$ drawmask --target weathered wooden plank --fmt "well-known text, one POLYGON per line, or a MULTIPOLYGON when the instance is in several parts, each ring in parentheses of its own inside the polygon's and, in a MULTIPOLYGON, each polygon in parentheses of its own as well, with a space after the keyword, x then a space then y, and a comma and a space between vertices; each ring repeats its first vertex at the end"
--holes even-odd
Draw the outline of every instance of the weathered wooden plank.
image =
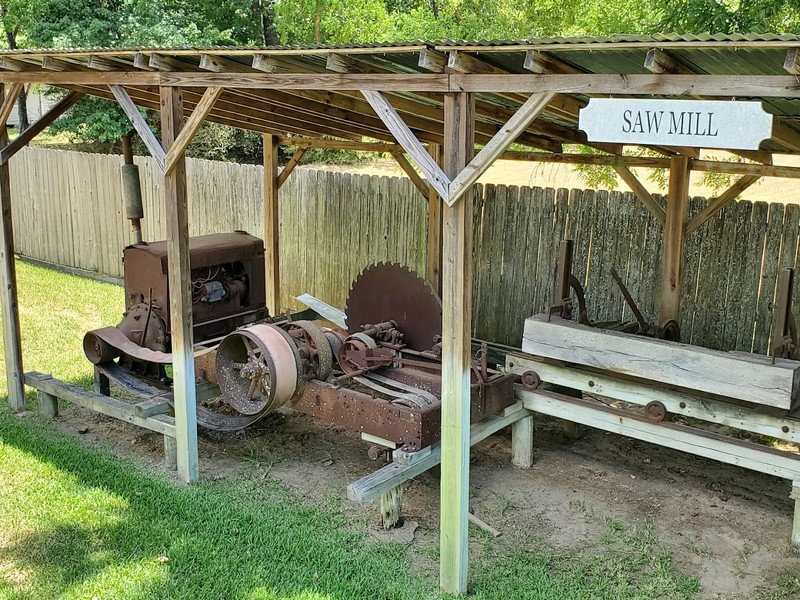
POLYGON ((132 404, 87 390, 79 386, 61 381, 49 375, 36 372, 29 372, 24 375, 25 385, 45 392, 57 398, 63 399, 89 409, 171 437, 176 436, 176 427, 174 418, 163 415, 158 415, 144 419, 136 415, 132 404))
POLYGON ((529 355, 513 353, 506 356, 507 371, 521 375, 530 370, 535 371, 544 382, 645 407, 649 402, 662 402, 669 414, 681 415, 772 437, 794 443, 800 443, 800 423, 796 419, 775 416, 753 407, 726 402, 703 394, 686 393, 648 382, 642 383, 572 366, 562 366, 532 359, 529 355))
POLYGON ((728 353, 702 348, 614 332, 598 330, 558 318, 547 319, 547 315, 536 315, 526 320, 522 349, 527 353, 624 375, 737 399, 752 403, 787 409, 793 408, 800 389, 800 365, 795 361, 775 360, 774 365, 768 357, 728 353))
POLYGON ((678 155, 671 158, 669 185, 669 199, 667 205, 664 229, 664 240, 661 275, 659 322, 663 323, 669 320, 678 320, 680 315, 686 215, 688 203, 689 171, 689 161, 687 157, 678 155))
POLYGON ((739 303, 739 312, 738 319, 741 324, 736 343, 736 349, 748 352, 756 352, 754 347, 755 327, 757 316, 757 305, 767 225, 768 211, 768 205, 764 202, 754 202, 746 247, 744 270, 744 286, 739 303))
POLYGON ((746 268, 745 270, 746 255, 753 252, 752 248, 748 246, 748 240, 752 210, 752 202, 740 201, 733 204, 734 239, 730 254, 730 262, 725 301, 726 310, 723 319, 724 328, 719 348, 726 350, 741 350, 737 345, 737 340, 740 328, 747 326, 738 319, 737 303, 742 302, 742 294, 748 283, 745 279, 746 268))
MULTIPOLYGON (((6 162, 0 166, 0 251, 0 309, 2 317, 6 380, 8 388, 8 400, 12 411, 21 413, 25 408, 25 399, 23 383, 23 370, 20 323, 14 249, 14 236, 12 214, 11 180, 9 166, 6 162)), ((0 123, 0 146, 4 146, 8 141, 8 134, 4 123, 0 123)), ((11 88, 8 97, 13 95, 15 88, 11 88)), ((0 95, 2 95, 2 86, 0 86, 0 95)))
POLYGON ((754 350, 760 354, 766 354, 768 347, 771 328, 771 314, 770 307, 774 299, 775 288, 779 266, 781 234, 785 216, 786 206, 778 203, 769 204, 768 224, 765 239, 763 266, 761 271, 760 288, 757 307, 758 318, 757 316, 754 345, 754 350))
MULTIPOLYGON (((176 429, 178 477, 186 483, 199 479, 196 412, 195 368, 193 354, 192 310, 189 253, 188 201, 186 191, 186 174, 185 159, 181 157, 172 171, 164 176, 164 188, 167 213, 167 236, 170 312, 172 319, 173 388, 176 429)), ((160 88, 161 104, 162 135, 164 147, 169 151, 180 132, 183 120, 182 94, 179 88, 160 88)))
MULTIPOLYGON (((347 489, 347 495, 350 500, 357 502, 368 502, 377 498, 387 491, 422 473, 439 464, 442 459, 442 452, 441 443, 436 443, 430 446, 430 451, 423 450, 419 452, 396 457, 394 462, 349 485, 347 489)), ((492 417, 474 425, 470 428, 469 445, 473 446, 491 435, 529 415, 518 403, 506 410, 503 415, 492 417)))
POLYGON ((193 111, 191 115, 184 125, 174 143, 166 154, 164 165, 165 173, 171 173, 178 161, 183 156, 186 149, 212 109, 217 100, 223 91, 223 88, 217 87, 208 87, 193 111))
MULTIPOLYGON (((468 541, 467 519, 469 498, 470 403, 472 304, 472 247, 473 201, 471 191, 467 191, 458 203, 443 208, 443 260, 442 275, 443 301, 441 446, 442 450, 440 530, 440 588, 447 593, 462 593, 466 592, 468 541)), ((469 162, 474 151, 474 99, 471 94, 445 94, 444 152, 446 173, 453 178, 469 162)), ((440 194, 447 201, 447 191, 442 192, 436 187, 440 194)))
POLYGON ((623 412, 603 405, 575 398, 561 397, 542 391, 517 390, 517 396, 528 410, 580 423, 603 430, 727 463, 775 476, 795 480, 800 478, 800 459, 791 453, 777 451, 762 445, 742 440, 733 440, 724 436, 686 426, 669 423, 654 423, 641 419, 631 418, 623 412))
POLYGON ((265 278, 267 290, 266 303, 271 315, 276 315, 281 312, 280 296, 280 287, 279 216, 278 177, 279 173, 278 164, 278 144, 275 136, 264 134, 263 139, 263 150, 264 176, 263 180, 264 216, 265 278))
POLYGON ((120 85, 110 85, 109 87, 123 111, 126 115, 137 132, 153 158, 154 158, 162 171, 165 169, 166 159, 166 154, 164 149, 155 136, 140 113, 137 107, 125 89, 120 85))

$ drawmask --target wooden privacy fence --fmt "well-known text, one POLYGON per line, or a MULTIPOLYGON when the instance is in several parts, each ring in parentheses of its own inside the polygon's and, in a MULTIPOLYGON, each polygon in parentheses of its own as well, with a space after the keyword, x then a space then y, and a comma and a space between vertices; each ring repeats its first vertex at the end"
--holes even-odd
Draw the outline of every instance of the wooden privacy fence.
MULTIPOLYGON (((479 337, 519 346, 524 318, 547 309, 552 302, 558 245, 566 236, 575 240, 574 272, 585 286, 591 320, 632 319, 609 272, 615 266, 647 318, 656 322, 662 236, 662 228, 631 193, 486 185, 477 187, 474 224, 474 332, 479 337)), ((295 306, 294 296, 306 291, 336 306, 344 305, 350 283, 366 265, 380 261, 400 262, 423 274, 426 265, 426 202, 409 180, 298 168, 280 190, 280 223, 282 306, 295 306)), ((741 201, 730 205, 703 227, 688 236, 681 320, 683 341, 714 348, 766 353, 776 278, 781 267, 796 266, 800 205, 741 201)), ((124 212, 121 188, 120 157, 28 148, 15 157, 11 164, 15 235, 18 253, 35 259, 117 276, 122 275, 121 250, 133 240, 124 212)), ((240 229, 263 236, 263 168, 191 159, 187 163, 189 184, 190 232, 195 235, 240 229)), ((145 210, 143 232, 145 240, 163 239, 165 228, 162 179, 153 159, 138 157, 145 210)), ((689 213, 696 214, 705 204, 705 199, 692 199, 689 213)), ((795 290, 795 317, 800 311, 800 289, 795 290)))

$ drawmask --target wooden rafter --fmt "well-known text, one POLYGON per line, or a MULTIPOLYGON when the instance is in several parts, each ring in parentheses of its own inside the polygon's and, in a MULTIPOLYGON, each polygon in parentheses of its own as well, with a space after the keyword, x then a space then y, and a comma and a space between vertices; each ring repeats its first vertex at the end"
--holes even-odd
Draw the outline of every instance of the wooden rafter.
POLYGON ((477 180, 486 170, 514 141, 519 134, 542 112, 554 95, 552 92, 542 94, 532 94, 500 131, 481 150, 466 166, 451 183, 449 187, 449 194, 443 198, 451 207, 477 180))
POLYGON ((615 170, 623 180, 631 189, 653 216, 660 222, 662 226, 665 224, 666 216, 666 212, 658 203, 634 174, 630 170, 627 166, 616 166, 615 170))
POLYGON ((16 138, 0 150, 0 165, 4 164, 15 154, 24 147, 55 120, 64 113, 82 98, 84 94, 80 92, 72 92, 63 98, 36 122, 27 129, 19 134, 16 138))
POLYGON ((136 131, 161 170, 164 171, 166 164, 166 154, 160 143, 140 113, 136 105, 124 87, 117 85, 110 85, 109 87, 121 108, 128 118, 136 131))
POLYGON ((223 93, 223 88, 210 88, 205 91, 202 98, 181 130, 165 157, 164 172, 168 174, 172 172, 177 162, 184 154, 187 147, 200 127, 203 123, 219 97, 223 93))
POLYGON ((388 101, 378 92, 367 90, 361 90, 364 96, 395 138, 425 175, 430 183, 437 191, 442 198, 446 200, 449 196, 448 187, 451 181, 422 145, 411 130, 388 101))
POLYGON ((0 128, 5 128, 19 96, 23 88, 23 83, 17 83, 12 85, 6 94, 2 101, 2 105, 0 105, 0 128))
POLYGON ((686 227, 686 234, 691 233, 703 225, 726 206, 732 202, 748 188, 761 178, 758 176, 750 175, 746 175, 741 177, 715 199, 709 202, 709 204, 689 221, 686 227))
POLYGON ((398 151, 399 152, 392 152, 392 156, 423 196, 423 197, 427 197, 430 187, 419 175, 410 163, 405 157, 403 153, 398 151))
MULTIPOLYGON (((297 149, 277 178, 277 187, 280 188, 285 183, 292 172, 299 163, 308 150, 308 148, 300 146, 297 149)), ((275 142, 281 143, 279 139, 275 142)), ((265 144, 267 143, 265 138, 265 144)))

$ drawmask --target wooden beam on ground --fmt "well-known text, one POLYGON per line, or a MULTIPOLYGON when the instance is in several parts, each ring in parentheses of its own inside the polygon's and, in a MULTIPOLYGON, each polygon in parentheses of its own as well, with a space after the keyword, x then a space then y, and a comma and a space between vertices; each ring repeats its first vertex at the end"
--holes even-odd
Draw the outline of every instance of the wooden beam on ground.
POLYGON ((117 85, 108 85, 111 91, 122 109, 139 135, 142 141, 162 171, 165 171, 166 154, 163 148, 142 116, 139 112, 138 108, 124 87, 117 85))
MULTIPOLYGON (((0 166, 0 229, 0 310, 2 314, 3 337, 5 361, 5 371, 8 390, 8 398, 10 407, 13 412, 25 411, 24 378, 16 275, 12 218, 12 205, 9 164, 5 163, 0 166)), ((0 145, 5 146, 9 140, 4 121, 0 127, 0 145)), ((18 92, 13 85, 6 98, 18 96, 18 92)), ((0 96, 4 86, 0 85, 0 96)))
POLYGON ((687 216, 689 180, 690 173, 688 157, 677 155, 671 158, 668 197, 663 239, 662 262, 660 292, 660 310, 659 317, 661 325, 670 320, 679 321, 681 300, 683 266, 685 250, 686 220, 687 216))
POLYGON ((166 154, 164 168, 165 174, 171 173, 177 163, 184 155, 186 149, 196 133, 207 117, 217 100, 223 92, 223 88, 208 87, 200 101, 183 127, 174 143, 166 154))
POLYGON ((264 174, 264 214, 265 276, 267 293, 266 301, 270 314, 274 316, 280 314, 280 280, 279 239, 279 212, 278 179, 279 175, 278 162, 278 141, 276 137, 271 135, 263 135, 264 174))
POLYGON ((410 179, 417 189, 419 190, 423 197, 427 197, 430 187, 421 177, 405 157, 402 152, 393 152, 392 155, 398 164, 410 179))
MULTIPOLYGON (((196 409, 195 367, 193 352, 193 329, 191 287, 191 270, 189 256, 189 236, 187 191, 185 159, 180 157, 171 172, 164 175, 166 211, 169 295, 171 322, 173 369, 173 388, 176 431, 178 477, 188 483, 199 479, 196 409)), ((161 116, 163 145, 169 151, 179 137, 183 124, 183 108, 180 88, 161 88, 161 116)))
POLYGON ((0 164, 4 164, 15 154, 24 147, 55 120, 69 109, 83 97, 82 93, 73 91, 61 100, 36 122, 27 129, 21 133, 12 141, 0 150, 0 164))
MULTIPOLYGON (((427 251, 426 278, 432 287, 441 298, 442 291, 441 271, 442 259, 442 206, 443 202, 433 187, 429 186, 428 196, 427 194, 428 204, 427 251)), ((444 166, 443 146, 433 144, 428 147, 432 157, 440 166, 444 166)))
POLYGON ((707 206, 691 219, 686 226, 686 235, 690 234, 704 224, 726 206, 732 202, 744 191, 761 178, 757 176, 746 175, 741 177, 715 199, 711 200, 707 206))
POLYGON ((542 112, 554 95, 552 92, 544 94, 532 94, 500 131, 495 135, 450 183, 448 196, 444 197, 447 204, 451 206, 469 189, 486 170, 514 141, 519 134, 526 129, 533 120, 542 112))
POLYGON ((22 83, 18 83, 11 86, 10 87, 7 93, 3 98, 2 103, 0 106, 0 127, 6 128, 8 121, 13 110, 16 105, 17 100, 24 87, 22 83))
POLYGON ((410 156, 442 198, 446 200, 449 195, 450 180, 436 163, 395 110, 379 91, 361 90, 364 96, 398 142, 410 156))
POLYGON ((656 201, 636 176, 632 173, 628 167, 620 166, 614 168, 619 175, 656 219, 660 222, 662 226, 665 224, 666 216, 666 212, 656 201))
MULTIPOLYGON (((277 187, 279 188, 283 186, 294 169, 299 163, 302 158, 307 152, 308 149, 304 147, 298 147, 280 174, 277 179, 277 187)), ((280 144, 280 140, 278 140, 278 144, 280 144)))
MULTIPOLYGON (((466 592, 468 562, 468 529, 471 379, 472 265, 473 200, 471 186, 465 189, 461 202, 444 208, 442 287, 443 311, 442 343, 443 349, 442 374, 441 445, 442 450, 440 519, 440 587, 444 593, 461 594, 466 592)), ((445 94, 445 171, 453 178, 471 161, 474 151, 474 99, 471 93, 445 94)))

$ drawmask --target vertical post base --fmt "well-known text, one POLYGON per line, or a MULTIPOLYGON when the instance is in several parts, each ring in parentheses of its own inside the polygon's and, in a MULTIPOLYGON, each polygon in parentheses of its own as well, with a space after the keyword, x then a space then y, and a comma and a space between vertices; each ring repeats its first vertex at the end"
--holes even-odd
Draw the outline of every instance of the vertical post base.
POLYGON ((793 523, 791 535, 791 550, 793 554, 800 555, 800 480, 795 480, 792 485, 792 490, 790 494, 790 498, 793 499, 795 504, 794 509, 793 523))
POLYGON ((175 438, 170 436, 164 435, 164 446, 165 464, 167 468, 174 471, 177 470, 177 442, 175 438))
POLYGON ((52 419, 58 416, 58 398, 46 392, 40 390, 37 392, 38 406, 40 414, 47 419, 52 419))
POLYGON ((533 416, 529 415, 519 420, 512 424, 512 465, 517 468, 526 469, 531 468, 533 464, 534 454, 534 431, 533 416))
POLYGON ((402 507, 403 487, 402 484, 391 489, 383 494, 380 498, 382 526, 386 530, 396 526, 400 521, 402 507))
POLYGON ((585 429, 583 425, 572 421, 562 420, 561 423, 564 434, 569 440, 575 441, 579 439, 584 435, 585 429))
POLYGON ((95 392, 106 396, 110 396, 110 382, 108 377, 101 373, 95 366, 94 371, 94 388, 95 392))

